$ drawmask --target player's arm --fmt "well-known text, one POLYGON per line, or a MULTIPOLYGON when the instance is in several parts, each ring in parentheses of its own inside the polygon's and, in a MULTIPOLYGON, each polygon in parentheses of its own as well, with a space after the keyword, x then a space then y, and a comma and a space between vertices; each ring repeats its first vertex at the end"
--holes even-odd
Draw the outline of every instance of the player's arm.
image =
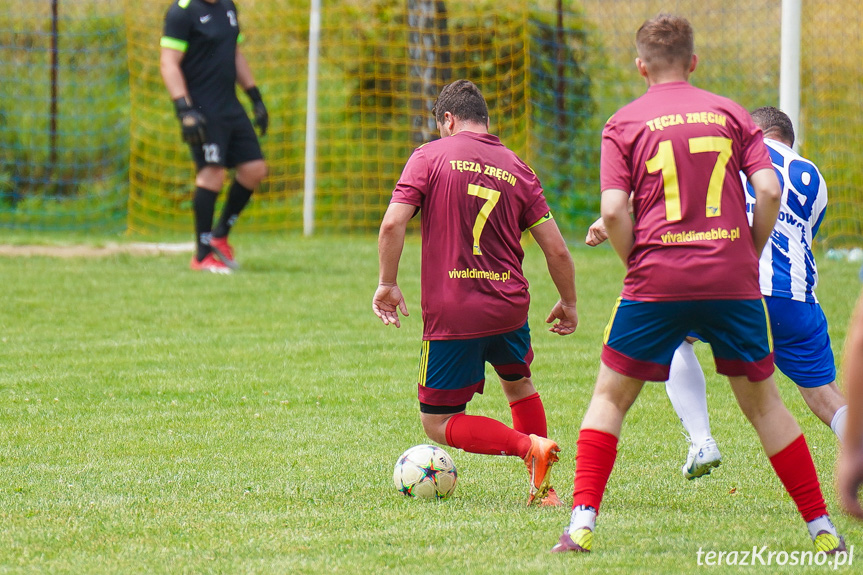
POLYGON ((612 188, 603 191, 601 197, 601 217, 605 226, 609 241, 616 252, 625 265, 627 265, 629 255, 632 250, 634 243, 633 223, 629 211, 629 192, 612 188))
POLYGON ((393 324, 400 328, 398 310, 405 316, 409 315, 405 300, 397 284, 398 267, 404 244, 407 224, 414 214, 416 209, 413 205, 401 203, 391 203, 384 215, 380 229, 378 242, 379 248, 379 284, 373 298, 372 309, 385 325, 393 324))
POLYGON ((601 217, 600 217, 590 225, 585 240, 586 244, 592 247, 599 245, 608 239, 608 235, 605 226, 601 217))
POLYGON ((266 134, 268 126, 268 112, 261 95, 260 90, 256 87, 255 80, 248 62, 238 46, 236 50, 235 61, 237 76, 237 83, 241 86, 248 96, 252 103, 255 120, 255 124, 259 127, 261 136, 266 134))
POLYGON ((828 197, 826 183, 819 170, 818 174, 820 182, 819 185, 819 189, 814 202, 811 219, 812 231, 812 236, 813 240, 817 235, 826 213, 828 202, 828 197))
POLYGON ((180 98, 189 98, 189 95, 185 79, 181 67, 181 63, 185 53, 179 50, 162 46, 160 56, 160 71, 165 85, 172 100, 176 100, 180 98))
POLYGON ((756 251, 759 256, 764 248, 776 223, 781 201, 781 189, 777 177, 773 168, 759 170, 748 176, 749 181, 753 188, 755 195, 755 203, 753 207, 753 214, 751 228, 751 232, 756 251))
MULTIPOLYGON (((601 216, 590 225, 584 242, 589 246, 594 247, 601 244, 608 239, 608 234, 604 223, 601 216)), ((631 194, 628 204, 628 210, 631 215, 633 211, 632 204, 632 197, 631 194)))
POLYGON ((243 90, 247 90, 255 86, 255 81, 249 64, 239 47, 237 47, 235 57, 235 63, 237 75, 237 82, 243 90))
MULTIPOLYGON (((162 45, 160 59, 160 71, 167 89, 174 104, 177 117, 180 120, 183 140, 192 145, 201 146, 206 140, 206 121, 203 115, 197 110, 193 108, 187 85, 181 67, 181 63, 185 53, 179 49, 162 45)), ((166 43, 167 39, 163 38, 162 43, 166 43)), ((179 42, 178 47, 183 43, 179 42)))
POLYGON ((863 293, 861 293, 849 329, 846 341, 843 362, 844 390, 848 400, 848 410, 846 420, 846 426, 837 469, 837 490, 841 505, 847 512, 863 520, 863 508, 861 508, 858 492, 863 482, 863 293))
POLYGON ((190 100, 186 81, 181 68, 181 63, 187 50, 192 24, 188 11, 177 5, 173 5, 165 14, 163 33, 160 39, 160 70, 163 80, 172 100, 177 101, 180 97, 190 100))
POLYGON ((549 218, 530 228, 531 234, 545 255, 549 273, 556 287, 560 297, 547 318, 545 323, 553 323, 557 318, 558 322, 548 330, 559 335, 567 335, 574 332, 578 323, 574 266, 570 251, 555 221, 549 218))

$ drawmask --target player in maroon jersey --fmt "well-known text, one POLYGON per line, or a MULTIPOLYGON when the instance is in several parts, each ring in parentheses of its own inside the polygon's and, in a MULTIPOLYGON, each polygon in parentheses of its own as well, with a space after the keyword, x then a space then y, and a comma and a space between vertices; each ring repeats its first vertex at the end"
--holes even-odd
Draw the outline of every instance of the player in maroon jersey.
POLYGON ((523 250, 520 242, 523 231, 529 230, 546 257, 548 269, 560 296, 546 320, 555 334, 566 335, 576 330, 577 320, 573 262, 567 246, 551 214, 536 174, 489 131, 488 107, 478 87, 466 80, 457 80, 442 89, 433 111, 442 138, 418 148, 407 162, 382 222, 379 239, 380 278, 372 303, 373 310, 385 325, 400 326, 399 314, 408 315, 406 303, 396 281, 408 221, 420 210, 422 239, 421 302, 424 328, 418 388, 422 426, 431 440, 473 453, 520 456, 530 470, 529 504, 538 500, 544 505, 561 505, 549 482, 551 465, 557 460, 558 445, 548 438, 544 406, 531 379, 530 363, 533 357, 528 324, 529 287, 522 271, 523 250), (513 428, 491 418, 465 414, 467 404, 475 393, 483 393, 486 361, 495 368, 512 411, 513 428))
POLYGON ((601 212, 611 244, 627 267, 623 290, 606 329, 600 367, 592 399, 583 420, 577 446, 573 509, 570 522, 552 552, 591 551, 596 516, 615 461, 622 421, 646 381, 666 381, 674 351, 692 330, 711 344, 718 372, 727 375, 742 411, 752 423, 775 470, 802 514, 817 550, 833 554, 846 548, 829 518, 811 455, 797 422, 783 404, 773 380, 773 360, 766 313, 758 283, 758 256, 768 239, 778 213, 781 191, 760 132, 745 109, 732 101, 689 85, 688 78, 697 65, 691 25, 683 18, 662 14, 644 23, 636 34, 637 70, 647 80, 648 92, 617 112, 604 126, 601 150, 601 212), (757 198, 750 230, 740 172, 745 172, 757 198), (627 210, 631 195, 632 218, 627 210))

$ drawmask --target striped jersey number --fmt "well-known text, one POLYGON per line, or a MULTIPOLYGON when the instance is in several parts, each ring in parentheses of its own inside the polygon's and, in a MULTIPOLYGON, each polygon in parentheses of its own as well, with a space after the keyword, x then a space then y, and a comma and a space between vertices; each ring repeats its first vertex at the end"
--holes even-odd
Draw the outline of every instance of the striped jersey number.
POLYGON ((480 210, 476 218, 473 228, 473 255, 483 255, 479 245, 481 235, 490 214, 499 201, 501 193, 502 192, 473 184, 469 184, 468 189, 468 194, 486 200, 486 202, 480 210))
MULTIPOLYGON (((707 136, 688 139, 690 154, 710 152, 719 152, 708 185, 706 201, 706 217, 712 217, 721 216, 721 200, 722 190, 726 173, 726 167, 732 153, 732 140, 728 138, 707 136)), ((660 142, 656 155, 646 161, 645 165, 649 173, 661 172, 663 184, 666 208, 666 221, 677 221, 682 218, 679 183, 672 142, 668 139, 660 142)))

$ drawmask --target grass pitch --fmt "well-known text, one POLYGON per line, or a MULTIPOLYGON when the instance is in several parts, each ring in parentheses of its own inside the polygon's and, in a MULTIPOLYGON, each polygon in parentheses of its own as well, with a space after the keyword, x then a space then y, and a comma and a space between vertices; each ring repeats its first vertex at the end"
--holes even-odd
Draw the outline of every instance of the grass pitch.
MULTIPOLYGON (((239 231, 234 239, 243 271, 228 277, 189 272, 187 254, 140 257, 122 253, 99 258, 0 257, 3 286, 0 335, 0 573, 401 573, 444 570, 455 573, 676 573, 699 569, 697 551, 741 551, 766 544, 773 551, 810 551, 807 530, 757 444, 726 383, 715 375, 707 345, 696 346, 706 370, 713 431, 723 453, 723 465, 709 477, 687 483, 679 472, 687 447, 662 385, 649 383, 625 422, 617 465, 610 481, 591 556, 556 556, 548 553, 568 519, 568 509, 525 508, 526 472, 516 458, 473 455, 450 448, 460 475, 454 498, 438 503, 402 498, 390 482, 395 458, 410 445, 427 442, 419 422, 414 389, 421 335, 418 239, 408 239, 399 278, 411 313, 399 329, 385 328, 371 312, 370 302, 378 276, 374 238, 248 236, 239 231)), ((573 247, 579 292, 580 325, 575 335, 560 338, 545 331, 542 322, 556 298, 539 249, 528 244, 525 269, 531 284, 535 382, 545 401, 551 434, 564 449, 552 478, 563 499, 570 502, 575 439, 596 375, 603 327, 620 288, 623 269, 610 249, 573 247)), ((838 513, 832 483, 837 444, 830 430, 811 415, 793 385, 780 374, 781 392, 807 435, 833 518, 851 546, 863 541, 863 527, 838 513)), ((839 358, 852 305, 859 293, 858 264, 821 259, 819 292, 839 358)), ((490 371, 487 391, 470 403, 469 412, 511 421, 503 396, 490 371)), ((761 571, 797 573, 801 567, 756 567, 761 571)))

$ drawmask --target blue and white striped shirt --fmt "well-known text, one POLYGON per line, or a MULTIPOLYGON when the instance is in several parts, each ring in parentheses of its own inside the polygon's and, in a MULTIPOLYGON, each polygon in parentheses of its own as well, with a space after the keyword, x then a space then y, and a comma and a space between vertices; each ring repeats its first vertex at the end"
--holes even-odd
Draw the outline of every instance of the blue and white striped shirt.
MULTIPOLYGON (((816 264, 812 251, 812 243, 825 214, 828 200, 826 185, 822 176, 815 164, 799 155, 791 148, 780 142, 765 138, 772 162, 778 177, 782 191, 780 211, 770 239, 760 257, 759 274, 762 295, 787 298, 808 303, 819 303, 814 292, 818 280, 816 264)), ((752 208, 755 202, 754 191, 747 183, 747 210, 751 226, 752 208)))

